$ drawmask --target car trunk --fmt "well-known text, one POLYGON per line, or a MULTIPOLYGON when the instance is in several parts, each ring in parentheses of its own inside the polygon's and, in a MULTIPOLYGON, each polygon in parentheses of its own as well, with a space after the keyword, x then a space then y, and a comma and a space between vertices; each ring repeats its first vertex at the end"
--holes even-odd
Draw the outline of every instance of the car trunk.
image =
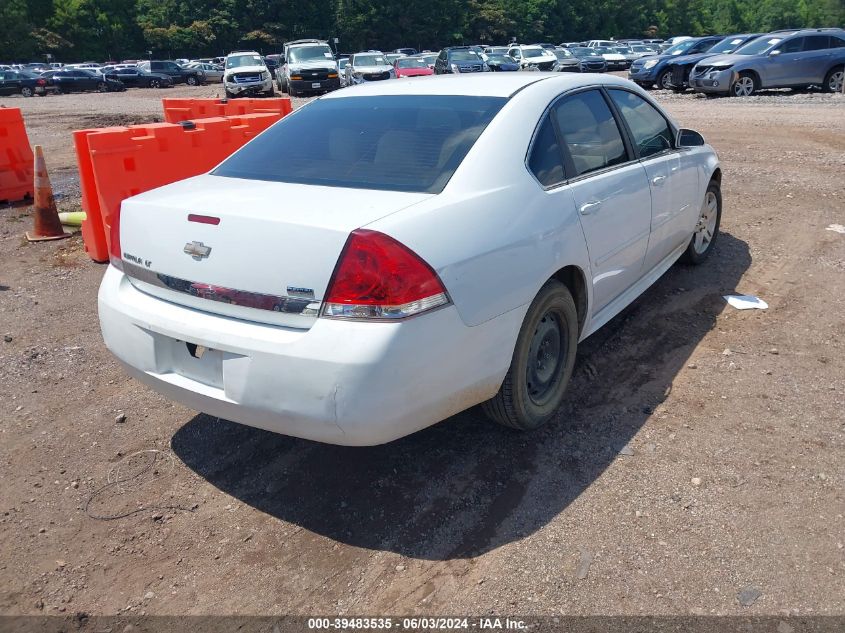
POLYGON ((305 329, 312 326, 340 253, 351 231, 427 198, 430 194, 409 193, 303 185, 203 175, 136 196, 122 202, 120 236, 125 271, 134 287, 165 300, 204 311, 242 319, 305 329))

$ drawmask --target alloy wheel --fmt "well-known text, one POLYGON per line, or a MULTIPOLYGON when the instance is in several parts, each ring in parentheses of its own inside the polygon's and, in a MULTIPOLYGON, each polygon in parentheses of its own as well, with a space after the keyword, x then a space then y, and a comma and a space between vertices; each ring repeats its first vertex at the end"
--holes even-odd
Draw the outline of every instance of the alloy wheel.
POLYGON ((843 81, 845 77, 845 70, 840 70, 831 74, 828 83, 828 87, 831 92, 837 93, 842 91, 843 85, 843 81))
POLYGON ((34 94, 32 88, 24 86, 21 90, 21 92, 22 96, 26 97, 30 97, 34 94))
POLYGON ((734 84, 733 89, 735 96, 750 96, 754 93, 755 86, 753 78, 748 76, 740 76, 734 84))
POLYGON ((701 254, 707 251, 714 237, 718 215, 718 201, 715 193, 711 191, 707 191, 701 210, 699 219, 695 228, 694 242, 693 242, 696 253, 701 254))

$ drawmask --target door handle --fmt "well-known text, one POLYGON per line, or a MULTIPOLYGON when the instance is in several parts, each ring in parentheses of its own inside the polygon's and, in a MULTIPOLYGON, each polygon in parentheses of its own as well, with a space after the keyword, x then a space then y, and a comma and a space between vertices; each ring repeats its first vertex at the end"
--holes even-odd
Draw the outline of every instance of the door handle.
POLYGON ((652 183, 656 186, 662 186, 666 180, 666 176, 657 176, 652 179, 652 183))
POLYGON ((580 213, 583 215, 588 215, 598 211, 602 205, 602 201, 594 201, 583 204, 580 208, 580 213))

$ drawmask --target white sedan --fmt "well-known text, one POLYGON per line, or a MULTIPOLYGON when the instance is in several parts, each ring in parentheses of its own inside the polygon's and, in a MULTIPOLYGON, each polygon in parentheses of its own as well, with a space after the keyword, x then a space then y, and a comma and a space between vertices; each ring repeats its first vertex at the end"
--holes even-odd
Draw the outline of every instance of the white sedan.
POLYGON ((625 79, 591 74, 497 73, 437 77, 415 82, 378 82, 334 92, 307 104, 260 135, 211 172, 129 198, 112 228, 112 260, 99 291, 99 311, 104 342, 132 375, 168 397, 212 415, 293 436, 346 445, 377 445, 411 433, 480 403, 493 420, 518 429, 532 429, 550 420, 562 401, 573 369, 577 343, 596 331, 658 279, 679 258, 698 264, 711 252, 722 214, 718 157, 697 132, 681 129, 644 91, 625 79))

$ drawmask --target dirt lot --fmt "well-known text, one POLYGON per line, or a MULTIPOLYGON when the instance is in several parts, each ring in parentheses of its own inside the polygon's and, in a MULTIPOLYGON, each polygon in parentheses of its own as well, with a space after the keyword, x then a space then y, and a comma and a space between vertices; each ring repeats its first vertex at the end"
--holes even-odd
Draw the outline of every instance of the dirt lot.
MULTIPOLYGON (((710 99, 654 93, 683 124, 701 131, 720 153, 724 171, 724 231, 710 260, 697 270, 676 266, 630 308, 582 346, 568 403, 556 423, 528 436, 497 428, 473 410, 388 446, 360 449, 327 446, 280 436, 204 416, 167 401, 123 374, 100 341, 95 294, 105 267, 89 262, 78 239, 30 246, 22 237, 30 222, 27 207, 0 209, 0 418, 0 613, 199 614, 845 614, 845 413, 845 236, 826 227, 845 223, 845 97, 786 93, 747 99, 710 99), (741 312, 726 306, 721 295, 736 291, 764 297, 769 310, 741 312)), ((32 143, 43 143, 63 208, 79 205, 70 134, 73 129, 160 117, 161 95, 216 95, 218 87, 2 100, 0 104, 23 107, 32 143)))

